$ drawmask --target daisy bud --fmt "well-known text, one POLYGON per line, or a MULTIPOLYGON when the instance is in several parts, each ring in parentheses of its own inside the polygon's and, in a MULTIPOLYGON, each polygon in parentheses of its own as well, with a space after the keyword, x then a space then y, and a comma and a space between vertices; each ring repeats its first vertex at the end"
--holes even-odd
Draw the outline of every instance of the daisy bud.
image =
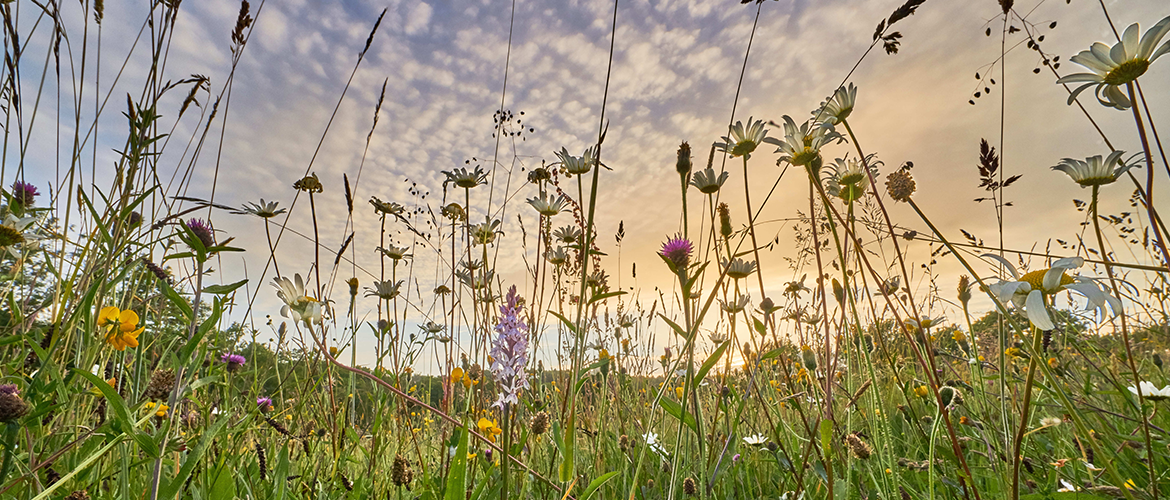
POLYGON ((720 203, 717 208, 720 222, 720 234, 725 238, 729 238, 733 232, 732 229, 730 217, 730 211, 729 206, 725 203, 720 203))
POLYGON ((686 495, 691 496, 695 495, 697 490, 696 484, 693 478, 687 477, 683 483, 683 490, 686 495))
POLYGON ((685 179, 690 173, 692 169, 691 149, 688 143, 684 141, 679 147, 677 152, 676 171, 685 179))

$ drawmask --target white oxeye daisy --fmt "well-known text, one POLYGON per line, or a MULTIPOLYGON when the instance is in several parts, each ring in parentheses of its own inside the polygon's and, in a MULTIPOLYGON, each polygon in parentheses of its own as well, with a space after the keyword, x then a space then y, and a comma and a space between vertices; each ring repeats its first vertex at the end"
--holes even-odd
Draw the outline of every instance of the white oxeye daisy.
POLYGON ((764 141, 767 131, 762 120, 754 120, 750 116, 746 128, 741 121, 737 121, 730 129, 730 135, 722 137, 723 142, 715 144, 719 150, 729 153, 733 157, 743 156, 750 159, 750 154, 764 141))
POLYGON ((701 193, 708 194, 712 194, 717 192, 729 177, 729 173, 726 171, 716 174, 713 168, 709 167, 705 169, 694 173, 690 184, 697 188, 701 193))
POLYGON ((1119 88, 1128 85, 1145 73, 1152 62, 1162 55, 1170 51, 1170 41, 1156 47, 1170 30, 1170 15, 1157 23, 1139 39, 1139 25, 1135 22, 1125 30, 1119 42, 1110 47, 1104 43, 1096 42, 1089 49, 1071 57, 1070 60, 1089 69, 1092 73, 1078 73, 1067 75, 1058 79, 1057 83, 1084 83, 1071 92, 1068 102, 1070 106, 1082 91, 1094 86, 1097 98, 1101 104, 1121 110, 1128 109, 1131 105, 1130 99, 1119 88))
POLYGON ((566 173, 570 175, 581 175, 589 172, 597 161, 597 156, 593 147, 587 148, 582 156, 574 156, 569 153, 566 148, 562 147, 561 151, 554 153, 558 158, 566 173))
MULTIPOLYGON (((1144 398, 1156 401, 1170 399, 1170 384, 1159 390, 1152 382, 1146 381, 1141 381, 1139 385, 1141 390, 1141 394, 1144 398)), ((1130 386, 1128 389, 1136 395, 1138 394, 1138 387, 1130 386)))
POLYGON ((273 284, 277 289, 277 295, 285 304, 281 310, 281 315, 292 319, 297 322, 303 321, 309 325, 321 322, 323 312, 321 303, 316 299, 307 295, 302 277, 298 272, 292 281, 286 277, 276 277, 273 284))
POLYGON ((785 114, 783 127, 785 135, 783 140, 770 137, 762 139, 764 142, 778 146, 777 153, 782 153, 779 161, 787 161, 793 165, 800 166, 812 166, 819 169, 821 147, 833 140, 844 139, 833 128, 831 124, 815 124, 809 121, 797 126, 794 120, 789 116, 785 114))
POLYGON ((485 220, 484 223, 474 225, 470 229, 470 236, 473 244, 480 245, 487 245, 493 243, 497 234, 501 232, 499 228, 501 224, 501 220, 485 220))
POLYGON ((367 287, 367 297, 373 296, 383 300, 391 300, 397 297, 400 293, 400 289, 404 281, 400 280, 396 282, 387 281, 375 281, 372 287, 367 287))
POLYGON ((755 271, 756 267, 756 263, 753 261, 748 261, 738 258, 734 258, 729 263, 726 259, 721 261, 722 266, 727 269, 727 276, 736 279, 740 279, 745 278, 755 271))
POLYGON ((546 252, 545 257, 547 261, 555 266, 559 266, 565 264, 569 259, 569 255, 564 247, 558 247, 554 250, 546 252))
POLYGON ((549 196, 547 192, 541 192, 539 196, 534 198, 528 199, 527 203, 531 205, 540 215, 547 217, 552 217, 558 214, 564 210, 567 202, 566 198, 562 195, 549 196))
POLYGON ((1127 165, 1120 160, 1124 151, 1113 151, 1103 161, 1100 155, 1088 157, 1083 161, 1071 158, 1063 158, 1060 163, 1052 168, 1066 173, 1076 182, 1083 187, 1106 185, 1112 183, 1136 164, 1127 165))
MULTIPOLYGON (((441 171, 447 176, 443 184, 451 183, 455 184, 458 188, 470 189, 482 184, 486 184, 487 174, 481 166, 476 166, 473 171, 469 171, 465 168, 460 168, 449 171, 441 171)), ((378 209, 377 204, 374 208, 378 209)))
POLYGON ((376 250, 392 260, 401 260, 412 256, 408 253, 410 247, 398 247, 392 244, 391 244, 386 247, 378 247, 376 250))
POLYGON ((768 442, 768 438, 762 434, 755 434, 750 436, 746 436, 742 438, 745 444, 752 446, 762 446, 768 442))
POLYGON ((1088 299, 1084 310, 1095 310, 1104 315, 1106 305, 1116 314, 1120 312, 1122 305, 1120 300, 1106 293, 1095 279, 1081 276, 1071 277, 1066 272, 1081 267, 1085 260, 1079 256, 1055 260, 1050 268, 1030 272, 1021 276, 1010 262, 996 254, 985 254, 981 256, 993 259, 1005 266, 1014 281, 1003 280, 987 286, 1000 302, 1024 308, 1030 322, 1041 330, 1051 330, 1056 327, 1047 311, 1045 297, 1054 295, 1064 290, 1074 291, 1088 299))
POLYGON ((746 308, 750 300, 750 295, 740 295, 737 299, 730 301, 720 301, 722 310, 728 313, 733 314, 741 312, 746 308))
POLYGON ((815 121, 832 125, 842 122, 848 118, 854 107, 857 92, 857 88, 851 82, 847 87, 843 86, 838 88, 832 97, 826 101, 822 103, 819 109, 812 112, 815 121))
POLYGON ((581 237, 582 232, 580 228, 576 226, 564 226, 553 231, 553 236, 563 243, 571 244, 578 243, 581 237))
POLYGON ((277 208, 278 204, 276 201, 268 202, 261 198, 259 203, 250 202, 245 204, 242 210, 232 212, 236 214, 250 214, 258 217, 267 219, 285 213, 287 209, 277 208))
POLYGON ((840 198, 848 203, 859 200, 865 193, 869 185, 869 177, 866 173, 863 161, 851 159, 836 159, 833 165, 834 169, 825 181, 826 189, 828 194, 840 198))

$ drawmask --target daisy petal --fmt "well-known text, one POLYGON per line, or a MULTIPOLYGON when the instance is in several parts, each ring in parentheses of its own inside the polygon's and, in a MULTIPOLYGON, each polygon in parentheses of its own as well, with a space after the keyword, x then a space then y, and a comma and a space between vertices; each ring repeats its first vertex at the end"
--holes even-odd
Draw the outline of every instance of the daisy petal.
POLYGON ((1042 293, 1038 290, 1033 290, 1028 295, 1026 302, 1026 312, 1030 322, 1038 329, 1046 331, 1056 329, 1047 312, 1042 293))

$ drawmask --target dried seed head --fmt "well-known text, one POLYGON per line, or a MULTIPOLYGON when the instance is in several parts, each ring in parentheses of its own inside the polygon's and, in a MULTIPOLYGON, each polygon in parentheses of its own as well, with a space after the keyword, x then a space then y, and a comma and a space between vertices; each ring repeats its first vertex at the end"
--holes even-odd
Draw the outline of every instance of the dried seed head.
POLYGON ((695 495, 697 491, 696 483, 693 478, 687 477, 683 482, 683 490, 686 495, 691 496, 695 495))
POLYGON ((550 422, 550 418, 548 413, 544 411, 540 411, 531 418, 530 425, 530 429, 533 434, 538 436, 548 431, 550 422))
POLYGON ((307 192, 311 194, 314 193, 319 193, 323 192, 323 186, 314 172, 311 175, 304 177, 293 184, 293 188, 298 190, 307 192))
POLYGON ((5 423, 12 422, 26 414, 30 408, 21 398, 15 385, 7 384, 0 386, 0 421, 5 423))
POLYGON ((171 392, 174 388, 176 378, 174 370, 168 369, 163 370, 155 370, 152 374, 146 390, 144 392, 144 397, 153 401, 161 401, 166 400, 171 392))
POLYGON ((910 172, 906 169, 902 169, 890 174, 887 178, 886 184, 888 193, 894 200, 904 202, 909 202, 916 189, 916 184, 910 172))
POLYGON ((413 478, 413 472, 407 460, 400 455, 396 455, 392 463, 391 474, 392 481, 395 485, 400 487, 409 484, 413 478))
POLYGON ((67 500, 90 500, 90 496, 88 494, 86 490, 75 490, 64 499, 67 500))
POLYGON ((631 444, 629 436, 625 434, 622 434, 619 439, 619 450, 625 451, 629 449, 631 444))
POLYGON ((853 454, 858 458, 864 460, 868 459, 872 454, 872 448, 855 433, 850 433, 845 436, 846 443, 853 454))

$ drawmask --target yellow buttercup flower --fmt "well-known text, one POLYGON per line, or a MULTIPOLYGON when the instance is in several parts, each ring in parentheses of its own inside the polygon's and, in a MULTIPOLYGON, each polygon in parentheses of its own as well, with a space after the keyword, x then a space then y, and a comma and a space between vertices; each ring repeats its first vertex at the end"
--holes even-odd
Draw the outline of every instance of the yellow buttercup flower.
POLYGON ((930 392, 927 386, 923 385, 914 388, 914 394, 921 398, 925 398, 929 396, 930 392))
POLYGON ((496 442, 496 436, 502 433, 502 430, 495 421, 489 421, 488 419, 481 417, 477 424, 480 434, 481 434, 487 437, 494 443, 496 442))
POLYGON ((133 310, 120 310, 115 306, 107 306, 100 311, 98 317, 98 326, 106 328, 105 342, 121 352, 127 347, 135 347, 139 345, 137 337, 144 331, 144 327, 138 328, 139 317, 133 310))

